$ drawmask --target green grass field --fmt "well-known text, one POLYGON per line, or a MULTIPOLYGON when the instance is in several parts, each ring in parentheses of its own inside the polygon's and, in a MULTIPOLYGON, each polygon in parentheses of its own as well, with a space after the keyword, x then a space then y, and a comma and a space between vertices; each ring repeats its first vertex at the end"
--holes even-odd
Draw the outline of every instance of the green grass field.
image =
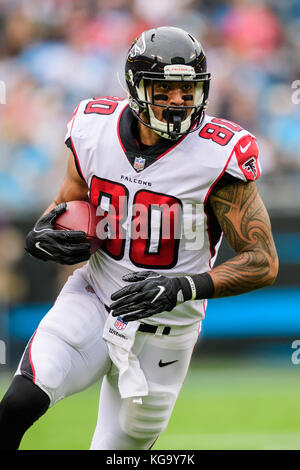
MULTIPOLYGON (((194 360, 167 429, 155 444, 153 450, 166 450, 237 449, 300 449, 300 366, 288 365, 284 367, 274 364, 266 366, 256 365, 254 361, 234 363, 223 361, 207 362, 194 360)), ((21 449, 54 449, 75 450, 88 449, 96 421, 99 386, 94 386, 83 393, 67 398, 48 411, 27 433, 22 442, 21 449)), ((0 397, 4 393, 6 385, 3 380, 0 384, 0 397)))

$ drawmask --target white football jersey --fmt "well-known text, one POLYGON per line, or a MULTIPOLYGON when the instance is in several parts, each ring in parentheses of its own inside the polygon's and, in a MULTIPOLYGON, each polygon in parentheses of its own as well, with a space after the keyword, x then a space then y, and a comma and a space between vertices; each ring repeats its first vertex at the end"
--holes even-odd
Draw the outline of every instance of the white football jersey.
MULTIPOLYGON (((208 271, 213 267, 222 238, 222 232, 209 203, 209 197, 216 188, 234 181, 256 180, 260 175, 260 166, 258 162, 258 150, 254 136, 236 124, 223 119, 206 116, 200 129, 174 142, 163 139, 160 143, 152 147, 139 146, 133 130, 136 122, 126 100, 116 97, 103 97, 84 100, 78 106, 68 124, 66 144, 72 149, 79 174, 88 183, 90 200, 97 206, 99 215, 105 216, 99 223, 99 237, 107 223, 109 236, 104 248, 93 254, 84 269, 91 285, 102 302, 107 305, 111 304, 111 294, 125 285, 122 276, 131 272, 146 270, 153 270, 168 276, 194 275, 208 271)), ((170 312, 164 312, 144 320, 148 324, 187 325, 197 322, 205 316, 206 299, 182 303, 170 312)))

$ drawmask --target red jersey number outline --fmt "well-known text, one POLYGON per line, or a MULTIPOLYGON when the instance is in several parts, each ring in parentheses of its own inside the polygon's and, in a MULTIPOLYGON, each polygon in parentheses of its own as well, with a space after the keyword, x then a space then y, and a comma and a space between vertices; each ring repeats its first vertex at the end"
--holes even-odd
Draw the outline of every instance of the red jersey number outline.
POLYGON ((92 100, 88 102, 84 110, 85 115, 86 114, 111 115, 116 109, 118 105, 118 101, 123 101, 123 98, 121 98, 113 96, 108 96, 106 97, 96 97, 92 100))
POLYGON ((206 124, 200 131, 199 134, 200 137, 211 140, 216 143, 222 146, 227 145, 233 136, 235 132, 239 132, 243 129, 235 123, 219 118, 213 118, 211 122, 206 124))
MULTIPOLYGON (((141 237, 130 237, 129 256, 131 261, 135 266, 148 268, 168 269, 175 266, 177 262, 180 239, 182 204, 180 200, 172 196, 167 195, 146 190, 140 190, 135 194, 133 206, 143 208, 142 213, 134 211, 131 218, 131 225, 130 229, 132 234, 134 229, 142 235, 141 237), (156 209, 162 211, 162 227, 160 227, 160 235, 157 244, 158 248, 156 252, 150 253, 149 246, 151 238, 151 223, 152 211, 156 209), (169 227, 168 236, 164 236, 163 227, 163 223, 166 219, 166 211, 171 219, 165 223, 169 223, 169 227)), ((112 227, 113 238, 107 239, 105 244, 102 248, 108 255, 117 260, 122 259, 125 251, 126 237, 125 230, 122 225, 127 220, 128 208, 128 189, 122 184, 96 176, 93 176, 90 189, 90 199, 92 204, 101 207, 102 198, 105 196, 112 210, 104 211, 105 222, 102 218, 102 226, 107 225, 112 227)))

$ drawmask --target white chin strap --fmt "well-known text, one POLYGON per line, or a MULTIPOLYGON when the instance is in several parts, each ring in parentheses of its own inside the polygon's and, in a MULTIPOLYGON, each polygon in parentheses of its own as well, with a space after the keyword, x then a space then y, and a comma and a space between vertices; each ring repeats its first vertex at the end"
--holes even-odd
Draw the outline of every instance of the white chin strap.
MULTIPOLYGON (((151 127, 157 134, 166 139, 172 139, 171 134, 174 130, 174 124, 169 124, 160 120, 156 118, 152 109, 151 105, 148 105, 149 117, 150 121, 149 123, 151 127)), ((197 83, 196 86, 194 102, 194 106, 200 106, 202 102, 203 98, 203 83, 197 83)), ((181 122, 180 134, 187 132, 191 125, 191 118, 193 113, 191 113, 186 119, 181 122)), ((137 90, 138 96, 141 101, 150 101, 150 97, 149 99, 146 95, 145 97, 144 84, 142 79, 137 90)))

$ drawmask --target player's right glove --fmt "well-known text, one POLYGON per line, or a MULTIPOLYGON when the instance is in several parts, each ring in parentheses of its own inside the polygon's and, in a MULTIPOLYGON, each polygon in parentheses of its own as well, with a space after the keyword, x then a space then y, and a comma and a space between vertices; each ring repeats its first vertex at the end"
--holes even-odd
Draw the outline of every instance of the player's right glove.
POLYGON ((26 238, 26 246, 25 250, 33 256, 44 261, 50 260, 65 265, 73 265, 88 260, 90 256, 90 244, 82 241, 86 236, 86 233, 82 231, 62 230, 54 230, 54 220, 66 210, 66 203, 61 203, 48 213, 39 219, 34 228, 28 234, 26 238))

